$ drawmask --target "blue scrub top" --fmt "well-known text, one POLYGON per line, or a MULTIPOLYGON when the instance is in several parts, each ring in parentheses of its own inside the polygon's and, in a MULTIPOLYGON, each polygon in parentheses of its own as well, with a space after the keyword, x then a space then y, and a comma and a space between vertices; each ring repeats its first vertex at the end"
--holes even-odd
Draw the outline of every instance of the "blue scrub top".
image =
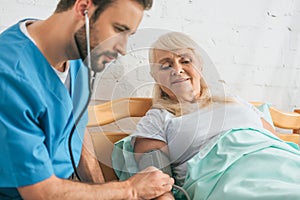
MULTIPOLYGON (((18 23, 5 31, 0 36, 0 92, 1 96, 0 101, 0 176, 0 199, 9 198, 16 198, 20 197, 16 189, 17 187, 29 185, 39 182, 48 178, 54 174, 58 177, 63 178, 68 178, 73 172, 68 147, 68 139, 75 120, 80 113, 88 99, 88 70, 79 59, 70 62, 71 91, 69 92, 66 88, 35 44, 21 32, 18 23)), ((77 127, 72 139, 72 148, 76 164, 78 164, 81 152, 84 130, 87 123, 87 112, 85 112, 77 127)))

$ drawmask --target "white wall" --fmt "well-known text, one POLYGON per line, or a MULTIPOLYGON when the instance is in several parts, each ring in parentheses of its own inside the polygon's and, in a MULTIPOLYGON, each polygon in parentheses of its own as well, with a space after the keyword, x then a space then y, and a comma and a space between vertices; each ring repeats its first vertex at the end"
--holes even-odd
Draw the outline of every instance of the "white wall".
MULTIPOLYGON (((153 81, 148 74, 146 50, 157 35, 165 30, 181 31, 191 35, 208 54, 213 61, 222 80, 239 95, 249 101, 267 101, 284 110, 291 110, 295 107, 300 107, 300 0, 156 0, 153 9, 146 12, 138 33, 129 42, 129 49, 138 49, 111 65, 102 74, 98 75, 97 84, 97 90, 95 98, 103 100, 125 96, 150 96, 153 81)), ((0 0, 0 31, 22 18, 27 17, 33 17, 44 18, 53 12, 57 0, 0 0)))
POLYGON ((56 4, 59 1, 55 0, 0 0, 0 31, 11 25, 24 18, 42 18, 40 19, 46 18, 49 14, 53 12, 56 4))

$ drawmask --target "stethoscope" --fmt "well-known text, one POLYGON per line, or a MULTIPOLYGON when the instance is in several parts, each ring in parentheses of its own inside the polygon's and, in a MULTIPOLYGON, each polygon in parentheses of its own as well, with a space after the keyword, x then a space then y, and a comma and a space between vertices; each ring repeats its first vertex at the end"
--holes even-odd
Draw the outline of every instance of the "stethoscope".
POLYGON ((90 26, 88 14, 88 10, 86 10, 84 11, 85 19, 86 37, 87 53, 87 57, 85 61, 86 65, 88 69, 88 77, 89 95, 87 101, 84 106, 74 124, 70 133, 68 141, 68 147, 71 161, 75 176, 76 176, 79 181, 83 180, 81 179, 77 170, 75 162, 74 157, 72 150, 72 146, 71 141, 72 143, 72 138, 74 134, 76 127, 78 124, 83 114, 84 114, 88 107, 93 91, 94 82, 96 74, 92 69, 91 64, 91 58, 90 39, 90 26))

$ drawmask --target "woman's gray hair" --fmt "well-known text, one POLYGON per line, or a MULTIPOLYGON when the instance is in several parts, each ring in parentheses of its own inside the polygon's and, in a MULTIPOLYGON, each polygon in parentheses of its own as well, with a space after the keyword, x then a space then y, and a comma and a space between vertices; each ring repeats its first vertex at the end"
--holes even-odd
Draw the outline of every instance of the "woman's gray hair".
MULTIPOLYGON (((150 49, 149 52, 149 60, 150 64, 155 64, 155 59, 156 61, 155 54, 155 50, 159 50, 172 51, 180 49, 190 49, 195 53, 196 57, 200 59, 201 62, 201 56, 199 51, 198 50, 199 47, 197 43, 187 35, 183 33, 177 32, 171 32, 161 36, 152 44, 150 49)), ((151 74, 153 68, 151 66, 151 74)))

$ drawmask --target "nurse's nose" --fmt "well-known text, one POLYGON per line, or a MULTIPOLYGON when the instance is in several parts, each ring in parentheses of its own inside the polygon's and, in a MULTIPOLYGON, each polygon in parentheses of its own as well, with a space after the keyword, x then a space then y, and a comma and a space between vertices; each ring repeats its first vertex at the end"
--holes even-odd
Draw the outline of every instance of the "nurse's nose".
POLYGON ((115 51, 116 51, 123 56, 126 54, 126 49, 128 37, 127 35, 120 34, 120 37, 115 47, 115 51))

